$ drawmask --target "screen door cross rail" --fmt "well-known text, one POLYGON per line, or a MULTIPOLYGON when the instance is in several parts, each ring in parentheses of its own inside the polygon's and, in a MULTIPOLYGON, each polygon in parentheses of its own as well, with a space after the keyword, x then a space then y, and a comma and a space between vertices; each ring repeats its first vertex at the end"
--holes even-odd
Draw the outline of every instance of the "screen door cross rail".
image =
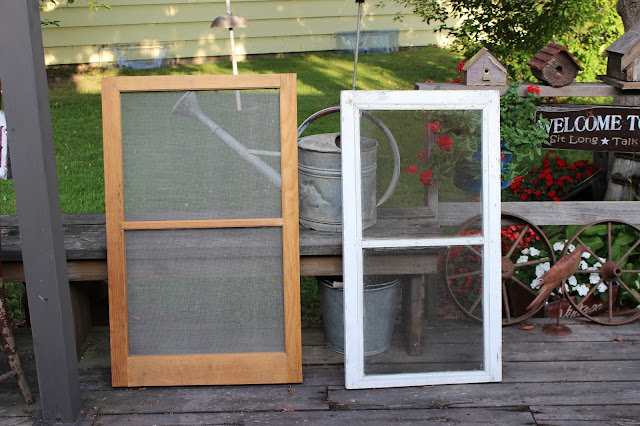
POLYGON ((232 228, 255 227, 279 227, 283 226, 284 222, 282 218, 265 218, 261 219, 231 219, 209 220, 186 220, 164 221, 128 221, 122 222, 122 230, 136 230, 185 229, 194 228, 198 229, 217 228, 232 228))

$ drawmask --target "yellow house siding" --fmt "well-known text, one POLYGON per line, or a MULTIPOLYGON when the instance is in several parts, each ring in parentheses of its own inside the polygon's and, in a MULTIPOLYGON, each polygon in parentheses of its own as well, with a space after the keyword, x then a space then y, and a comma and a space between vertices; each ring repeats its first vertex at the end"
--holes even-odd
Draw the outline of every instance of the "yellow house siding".
MULTIPOLYGON (((113 60, 110 48, 101 50, 102 46, 168 44, 167 58, 202 58, 229 55, 228 29, 210 29, 210 24, 215 17, 226 13, 225 1, 165 0, 122 0, 106 1, 112 6, 111 10, 90 11, 85 0, 78 0, 71 5, 64 4, 42 12, 44 18, 59 21, 59 27, 49 26, 43 28, 46 64, 96 63, 113 60)), ((357 6, 353 0, 231 0, 232 12, 246 18, 250 27, 235 29, 236 50, 239 55, 331 50, 336 50, 336 32, 356 31, 357 6)), ((398 31, 400 46, 418 46, 443 43, 441 37, 413 15, 406 15, 402 22, 392 20, 398 9, 393 4, 379 9, 371 2, 363 6, 362 31, 381 30, 398 31)))

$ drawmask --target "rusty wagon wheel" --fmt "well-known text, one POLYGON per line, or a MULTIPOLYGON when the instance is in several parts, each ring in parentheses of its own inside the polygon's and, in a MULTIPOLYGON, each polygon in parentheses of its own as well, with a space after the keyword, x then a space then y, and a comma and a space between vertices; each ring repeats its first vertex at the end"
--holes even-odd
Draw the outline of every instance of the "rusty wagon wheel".
POLYGON ((640 317, 640 228, 627 222, 616 220, 604 220, 590 223, 580 228, 567 242, 562 253, 564 255, 575 246, 583 243, 587 248, 573 278, 568 280, 566 285, 568 301, 577 312, 595 322, 605 325, 618 325, 630 323, 640 317))
MULTIPOLYGON (((537 295, 539 289, 532 288, 532 281, 556 262, 551 245, 542 231, 534 224, 522 217, 509 213, 501 213, 502 283, 502 325, 515 324, 533 316, 544 304, 534 311, 529 311, 525 309, 537 295)), ((449 249, 445 261, 445 277, 448 291, 458 307, 467 315, 478 320, 482 320, 482 252, 480 247, 462 246, 454 246, 449 249)), ((481 215, 471 219, 460 228, 457 235, 472 235, 481 233, 481 215)))

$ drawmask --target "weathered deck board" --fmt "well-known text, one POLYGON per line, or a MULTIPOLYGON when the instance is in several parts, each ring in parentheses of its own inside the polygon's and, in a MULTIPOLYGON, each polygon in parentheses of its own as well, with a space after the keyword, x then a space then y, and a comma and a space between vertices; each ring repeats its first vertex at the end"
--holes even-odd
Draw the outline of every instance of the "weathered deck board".
POLYGON ((418 409, 406 410, 346 411, 329 411, 309 413, 300 411, 286 412, 257 412, 202 414, 172 414, 138 415, 102 416, 93 424, 98 425, 182 425, 205 424, 217 425, 240 424, 269 424, 286 425, 303 424, 307 425, 350 424, 383 425, 398 423, 467 423, 471 421, 475 424, 496 424, 496 423, 525 425, 534 423, 532 414, 527 411, 517 411, 506 409, 493 410, 487 409, 454 409, 448 410, 430 409, 426 410, 418 409))
POLYGON ((531 409, 536 422, 543 424, 554 424, 558 425, 577 424, 598 424, 636 424, 640 423, 640 405, 631 406, 627 405, 580 405, 576 406, 532 406, 531 409))
POLYGON ((413 408, 516 407, 539 405, 638 405, 638 382, 607 382, 606 392, 594 392, 594 383, 571 382, 535 383, 503 383, 497 387, 494 383, 421 387, 423 388, 401 388, 354 390, 347 390, 342 387, 329 387, 328 392, 329 404, 335 404, 339 409, 350 410, 404 409, 413 408))

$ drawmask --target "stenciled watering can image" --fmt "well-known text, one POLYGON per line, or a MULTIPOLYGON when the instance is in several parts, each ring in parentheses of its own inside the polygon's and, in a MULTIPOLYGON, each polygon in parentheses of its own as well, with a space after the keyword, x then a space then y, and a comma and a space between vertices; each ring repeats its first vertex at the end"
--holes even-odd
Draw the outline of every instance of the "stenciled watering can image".
MULTIPOLYGON (((340 133, 331 133, 299 137, 310 124, 322 116, 340 111, 340 107, 331 107, 315 113, 301 124, 298 130, 299 199, 300 223, 310 229, 332 232, 342 232, 342 197, 340 133)), ((362 191, 362 206, 363 228, 372 227, 376 222, 376 208, 387 200, 392 194, 399 179, 400 157, 396 141, 387 127, 379 120, 368 113, 362 113, 365 117, 372 121, 382 132, 390 143, 394 159, 394 169, 390 184, 383 196, 376 202, 377 140, 361 137, 362 191)), ((207 128, 276 187, 281 188, 281 175, 260 158, 259 155, 280 155, 279 152, 249 149, 202 112, 195 93, 188 90, 174 105, 172 113, 176 115, 194 118, 207 128)))

